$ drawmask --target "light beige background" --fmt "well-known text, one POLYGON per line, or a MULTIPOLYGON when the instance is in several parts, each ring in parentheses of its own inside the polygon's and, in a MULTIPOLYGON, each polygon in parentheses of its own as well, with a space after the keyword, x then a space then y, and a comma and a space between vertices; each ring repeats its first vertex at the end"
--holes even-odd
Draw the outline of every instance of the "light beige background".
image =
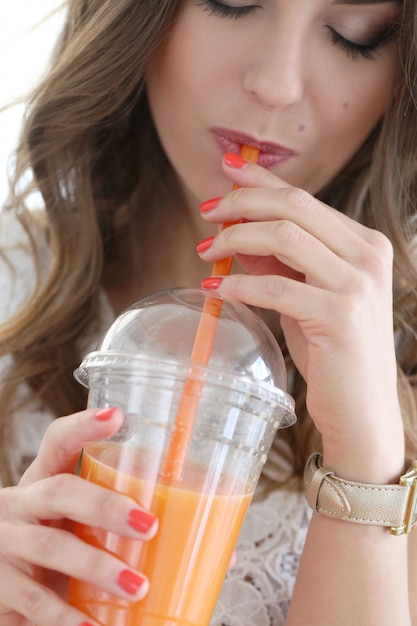
MULTIPOLYGON (((60 7, 60 0, 0 0, 0 108, 16 99, 24 96, 42 75, 54 45, 63 17, 63 9, 59 10, 45 21, 45 17, 60 7)), ((0 114, 0 206, 3 202, 7 193, 7 164, 16 142, 24 109, 23 105, 16 105, 0 114)))

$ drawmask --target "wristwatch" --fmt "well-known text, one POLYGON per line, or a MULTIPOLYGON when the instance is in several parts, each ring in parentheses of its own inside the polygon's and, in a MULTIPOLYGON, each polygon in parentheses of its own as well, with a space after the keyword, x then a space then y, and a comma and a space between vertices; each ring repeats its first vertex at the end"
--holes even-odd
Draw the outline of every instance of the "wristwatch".
POLYGON ((370 484, 348 481, 336 476, 332 470, 322 467, 322 455, 314 452, 309 458, 306 465, 304 477, 306 498, 310 507, 319 513, 334 518, 364 524, 385 526, 390 527, 392 535, 400 535, 409 533, 416 524, 417 520, 417 460, 413 462, 412 466, 400 479, 399 485, 386 485, 370 484))

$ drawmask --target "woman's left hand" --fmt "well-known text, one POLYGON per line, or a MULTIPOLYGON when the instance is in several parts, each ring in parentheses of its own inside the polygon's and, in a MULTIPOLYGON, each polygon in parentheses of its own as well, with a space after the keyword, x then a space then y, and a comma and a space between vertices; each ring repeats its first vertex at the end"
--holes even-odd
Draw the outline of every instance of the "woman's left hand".
POLYGON ((219 232, 212 244, 200 256, 208 262, 234 255, 247 273, 225 277, 218 287, 218 293, 249 304, 278 311, 289 349, 295 364, 307 382, 307 403, 310 414, 322 436, 325 464, 349 479, 376 482, 391 480, 401 472, 404 459, 403 429, 397 393, 397 379, 392 310, 392 273, 393 253, 391 243, 383 234, 362 225, 321 202, 305 191, 289 185, 267 170, 250 163, 239 169, 224 164, 225 173, 240 187, 222 198, 214 209, 202 213, 205 220, 216 223, 243 221, 219 232))

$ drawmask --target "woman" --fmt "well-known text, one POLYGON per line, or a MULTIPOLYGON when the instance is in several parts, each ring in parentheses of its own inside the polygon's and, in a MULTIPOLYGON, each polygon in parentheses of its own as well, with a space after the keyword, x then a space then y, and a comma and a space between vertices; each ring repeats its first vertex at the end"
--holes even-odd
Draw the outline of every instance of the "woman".
MULTIPOLYGON (((360 624, 417 624, 416 535, 395 536, 368 515, 367 498, 363 508, 368 525, 345 520, 327 511, 311 485, 307 494, 316 511, 309 522, 303 495, 288 488, 314 450, 323 450, 322 464, 342 479, 368 485, 395 485, 417 451, 417 423, 415 394, 417 309, 415 188, 417 7, 414 1, 261 0, 253 5, 241 0, 69 2, 65 27, 50 71, 31 99, 19 151, 11 204, 28 234, 35 266, 19 247, 10 249, 11 232, 18 243, 24 235, 10 213, 2 216, 8 234, 3 275, 15 313, 5 312, 1 335, 4 369, 2 395, 3 484, 15 484, 51 419, 66 414, 48 428, 38 454, 17 485, 1 492, 0 626, 16 624, 87 624, 91 619, 64 603, 65 576, 79 576, 131 602, 145 596, 149 582, 114 558, 77 541, 67 529, 75 519, 140 539, 153 537, 158 522, 123 495, 104 498, 103 490, 73 475, 82 444, 117 432, 123 418, 118 411, 84 411, 85 399, 71 372, 114 315, 143 295, 174 285, 203 286, 267 310, 282 345, 288 349, 293 394, 297 401, 298 424, 278 439, 266 469, 271 493, 252 507, 260 530, 272 522, 273 530, 260 541, 253 541, 255 576, 243 567, 231 572, 212 623, 224 624, 240 618, 236 598, 243 589, 255 602, 241 613, 240 624, 360 624), (212 260, 235 254, 238 264, 232 276, 207 278, 212 260), (31 190, 40 190, 46 211, 27 213, 25 206, 31 190), (242 142, 261 149, 257 166, 238 156, 242 142), (272 567, 264 541, 271 541, 281 564, 272 567), (33 170, 33 182, 22 189, 23 174, 33 170), (218 224, 242 220, 217 234, 218 224), (34 290, 28 288, 35 269, 39 278, 34 290), (299 552, 302 558, 292 596, 299 552), (278 312, 283 333, 276 328, 278 312), (288 519, 291 533, 282 529, 288 519)), ((309 464, 309 472, 316 477, 320 467, 309 464)))

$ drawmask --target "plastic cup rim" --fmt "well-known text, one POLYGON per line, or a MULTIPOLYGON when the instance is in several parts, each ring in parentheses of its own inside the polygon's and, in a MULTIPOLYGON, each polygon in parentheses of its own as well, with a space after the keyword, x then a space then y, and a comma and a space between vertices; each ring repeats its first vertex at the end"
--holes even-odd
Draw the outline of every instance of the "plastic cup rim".
POLYGON ((274 402, 294 415, 293 424, 295 420, 295 402, 292 396, 279 387, 263 381, 257 381, 244 374, 232 374, 226 370, 193 363, 189 360, 168 359, 164 357, 152 358, 145 355, 136 355, 115 351, 93 351, 86 356, 80 365, 74 372, 74 377, 79 383, 88 388, 89 384, 90 372, 110 367, 115 371, 137 368, 142 364, 147 366, 146 371, 158 374, 170 374, 177 376, 179 372, 184 379, 191 378, 211 384, 217 384, 233 390, 254 395, 266 402, 274 402))

